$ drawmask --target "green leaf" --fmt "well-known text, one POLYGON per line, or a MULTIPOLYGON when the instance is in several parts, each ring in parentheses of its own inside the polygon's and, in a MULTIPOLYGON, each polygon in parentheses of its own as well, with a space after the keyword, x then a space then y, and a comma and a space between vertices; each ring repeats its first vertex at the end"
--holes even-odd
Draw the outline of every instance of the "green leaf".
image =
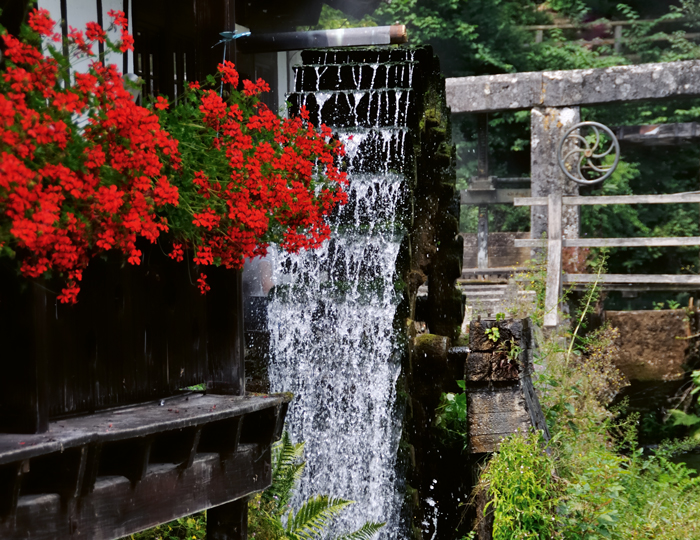
POLYGON ((693 414, 688 414, 682 411, 675 409, 670 411, 673 421, 672 425, 692 426, 700 424, 700 417, 693 414))
POLYGON ((340 536, 335 540, 371 540, 381 528, 385 526, 385 523, 367 522, 359 529, 355 532, 340 536))
POLYGON ((286 532, 300 538, 307 539, 320 537, 323 533, 323 529, 330 523, 331 519, 337 515, 347 506, 354 503, 352 501, 331 497, 327 495, 319 495, 310 499, 304 503, 294 516, 290 511, 290 517, 287 524, 286 532))

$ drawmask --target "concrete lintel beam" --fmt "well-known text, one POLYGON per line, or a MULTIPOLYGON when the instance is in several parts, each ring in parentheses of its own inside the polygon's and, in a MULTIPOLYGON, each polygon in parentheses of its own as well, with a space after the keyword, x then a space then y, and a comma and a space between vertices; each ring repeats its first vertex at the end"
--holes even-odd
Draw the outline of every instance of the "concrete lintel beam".
POLYGON ((527 109, 535 107, 560 107, 700 95, 700 61, 684 61, 678 62, 645 64, 593 69, 520 73, 446 79, 447 103, 453 113, 482 113, 494 111, 527 109))

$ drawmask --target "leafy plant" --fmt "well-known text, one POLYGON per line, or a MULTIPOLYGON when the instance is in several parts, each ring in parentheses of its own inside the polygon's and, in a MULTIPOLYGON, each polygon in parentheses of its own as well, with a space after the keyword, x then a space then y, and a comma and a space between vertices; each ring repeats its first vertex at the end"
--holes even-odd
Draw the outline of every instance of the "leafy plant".
MULTIPOLYGON (((700 404, 696 399, 695 405, 693 403, 691 410, 695 412, 688 412, 687 410, 673 409, 669 411, 669 415, 672 420, 672 425, 685 426, 691 428, 690 438, 700 441, 700 414, 695 414, 700 404)), ((691 375, 693 387, 690 391, 691 396, 697 395, 700 391, 700 370, 694 370, 691 375)))
MULTIPOLYGON (((326 529, 337 515, 354 502, 325 495, 318 495, 304 502, 295 513, 290 504, 294 488, 301 477, 305 464, 303 460, 303 443, 293 444, 289 435, 286 431, 280 440, 273 448, 273 457, 272 486, 249 502, 249 529, 256 540, 307 540, 326 537, 326 529)), ((367 522, 356 531, 339 536, 335 540, 371 540, 385 523, 367 522)))
MULTIPOLYGON (((259 540, 311 540, 315 538, 328 538, 326 530, 335 517, 341 514, 343 510, 354 502, 325 495, 317 495, 304 502, 296 512, 291 509, 291 502, 294 488, 299 481, 305 465, 303 459, 304 443, 292 443, 289 433, 285 432, 280 440, 273 446, 272 467, 272 484, 268 489, 254 497, 249 503, 249 538, 259 540)), ((206 511, 165 524, 145 532, 130 536, 129 540, 189 540, 204 539, 206 528, 206 511)), ((366 522, 356 531, 335 537, 334 540, 372 540, 385 523, 366 522)))
POLYGON ((461 393, 444 393, 441 395, 440 402, 436 410, 435 427, 438 428, 443 435, 443 441, 447 444, 454 444, 466 449, 468 442, 466 426, 467 415, 466 384, 464 380, 458 380, 456 383, 462 391, 461 393))
POLYGON ((500 332, 499 328, 494 326, 495 327, 485 329, 485 334, 488 339, 495 343, 496 342, 500 339, 500 332))
POLYGON ((103 64, 104 57, 97 57, 91 48, 101 43, 107 52, 122 53, 133 49, 133 37, 127 32, 128 24, 123 11, 109 11, 113 22, 106 30, 91 21, 84 32, 72 28, 62 48, 54 43, 62 40, 47 9, 33 9, 29 15, 29 22, 16 37, 0 29, 3 45, 3 62, 0 68, 0 255, 15 259, 20 272, 30 278, 60 274, 66 279, 58 300, 64 303, 76 303, 83 272, 92 257, 112 249, 121 251, 131 264, 140 264, 142 253, 136 246, 137 236, 155 242, 168 225, 156 212, 177 204, 177 191, 164 175, 168 168, 177 165, 177 142, 159 126, 157 118, 152 112, 135 104, 116 66, 103 64), (71 60, 86 60, 88 70, 82 74, 71 69, 71 60), (115 32, 121 37, 118 42, 110 41, 115 32), (83 127, 77 122, 81 118, 88 121, 83 127))
POLYGON ((206 536, 206 512, 201 512, 196 514, 175 520, 171 522, 143 532, 134 534, 129 536, 127 540, 203 540, 206 536))
POLYGON ((490 499, 485 508, 493 507, 494 519, 493 540, 511 540, 529 538, 551 538, 558 524, 555 518, 558 501, 557 493, 558 489, 554 475, 554 461, 546 452, 546 446, 541 432, 535 431, 529 433, 518 433, 509 437, 501 443, 498 453, 488 463, 480 478, 481 485, 487 490, 490 499))
POLYGON ((172 181, 178 190, 180 203, 167 214, 174 240, 171 258, 182 260, 184 247, 195 250, 194 262, 201 266, 212 265, 241 268, 246 257, 265 254, 268 245, 273 242, 290 252, 316 248, 331 235, 325 218, 334 207, 347 201, 345 173, 338 171, 337 160, 343 151, 341 142, 332 139, 330 128, 322 126, 319 132, 308 123, 308 112, 302 108, 301 117, 283 119, 271 111, 258 97, 270 88, 261 78, 254 82, 243 80, 243 89, 239 92, 239 75, 232 63, 225 61, 217 67, 221 83, 231 87, 225 99, 215 77, 207 77, 208 88, 202 88, 198 82, 189 83, 189 87, 173 106, 161 98, 155 104, 161 124, 179 141, 180 166, 172 175, 172 181))

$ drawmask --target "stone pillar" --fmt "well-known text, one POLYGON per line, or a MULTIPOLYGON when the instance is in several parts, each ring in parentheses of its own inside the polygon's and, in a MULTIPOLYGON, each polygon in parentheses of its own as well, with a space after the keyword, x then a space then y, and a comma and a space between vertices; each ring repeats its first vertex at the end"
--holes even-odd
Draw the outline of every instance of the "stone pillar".
MULTIPOLYGON (((546 197, 551 194, 560 194, 566 196, 579 194, 578 184, 567 178, 561 170, 558 163, 558 149, 561 138, 572 125, 580 122, 579 107, 563 108, 538 107, 531 110, 531 197, 546 197)), ((572 206, 564 206, 562 218, 562 238, 579 238, 579 208, 572 206)), ((531 239, 540 239, 547 230, 548 218, 547 206, 533 206, 531 210, 531 239)))

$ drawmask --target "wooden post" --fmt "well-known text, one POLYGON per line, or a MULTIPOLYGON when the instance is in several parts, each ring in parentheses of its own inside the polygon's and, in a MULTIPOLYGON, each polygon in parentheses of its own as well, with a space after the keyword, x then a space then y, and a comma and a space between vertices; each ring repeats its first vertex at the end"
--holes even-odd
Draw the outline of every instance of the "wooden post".
POLYGON ((244 498, 212 508, 207 511, 207 540, 247 540, 247 527, 248 513, 247 498, 244 498))
POLYGON ((615 54, 620 54, 622 50, 622 26, 617 24, 614 28, 614 50, 615 54))
POLYGON ((478 223, 477 246, 477 269, 487 269, 489 265, 488 264, 488 205, 480 205, 478 208, 478 223))
POLYGON ((536 29, 535 39, 535 43, 542 43, 543 41, 544 30, 540 29, 538 29, 537 31, 536 29))
MULTIPOLYGON (((478 139, 477 156, 478 160, 477 181, 480 184, 488 183, 489 178, 489 164, 488 155, 489 151, 488 140, 488 114, 485 113, 477 115, 477 129, 478 139)), ((477 268, 482 269, 488 268, 488 206, 484 205, 480 205, 478 209, 477 261, 477 268)))
POLYGON ((558 314, 562 283, 562 198, 560 194, 550 194, 548 198, 548 253, 547 276, 545 300, 544 327, 556 327, 559 322, 558 314))

